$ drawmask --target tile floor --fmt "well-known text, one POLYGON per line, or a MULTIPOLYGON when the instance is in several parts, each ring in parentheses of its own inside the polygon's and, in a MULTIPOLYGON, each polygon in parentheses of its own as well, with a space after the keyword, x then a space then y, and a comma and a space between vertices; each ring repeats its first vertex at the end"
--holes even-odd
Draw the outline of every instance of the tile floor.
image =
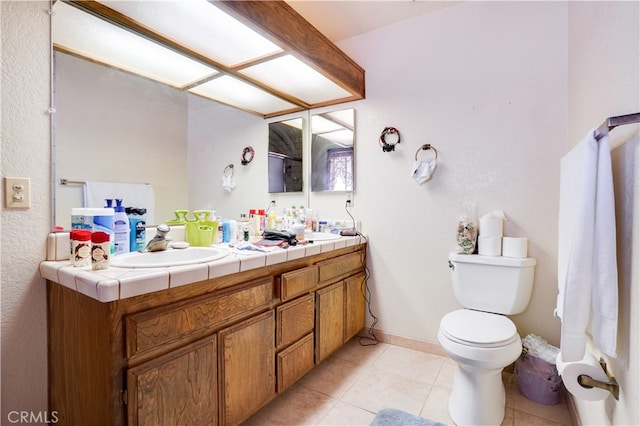
MULTIPOLYGON (((257 426, 278 425, 369 425, 378 410, 385 408, 394 408, 450 425, 454 424, 448 413, 448 402, 455 363, 445 357, 384 343, 373 346, 361 346, 356 337, 244 423, 257 426)), ((505 419, 502 424, 515 426, 548 425, 573 425, 565 402, 551 407, 535 403, 520 394, 510 373, 504 373, 507 395, 505 419)))

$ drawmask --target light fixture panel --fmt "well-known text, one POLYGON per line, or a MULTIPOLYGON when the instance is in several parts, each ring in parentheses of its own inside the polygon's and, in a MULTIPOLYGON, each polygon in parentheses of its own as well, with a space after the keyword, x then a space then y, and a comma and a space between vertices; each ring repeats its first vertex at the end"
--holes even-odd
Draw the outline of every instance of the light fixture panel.
POLYGON ((213 59, 227 66, 231 66, 280 52, 283 50, 267 39, 224 12, 206 0, 159 1, 138 0, 134 1, 101 1, 108 7, 128 16, 198 53, 213 59))
POLYGON ((53 42, 71 52, 108 65, 131 72, 177 87, 181 87, 193 82, 215 75, 218 71, 213 68, 179 54, 173 51, 82 11, 59 0, 54 6, 53 42))
POLYGON ((254 86, 228 75, 224 75, 190 89, 189 92, 196 94, 243 109, 253 111, 263 115, 267 115, 279 111, 294 109, 297 106, 254 86))
POLYGON ((352 95, 349 92, 297 58, 289 54, 243 69, 241 73, 284 93, 288 93, 310 104, 316 104, 332 100, 346 98, 352 95))

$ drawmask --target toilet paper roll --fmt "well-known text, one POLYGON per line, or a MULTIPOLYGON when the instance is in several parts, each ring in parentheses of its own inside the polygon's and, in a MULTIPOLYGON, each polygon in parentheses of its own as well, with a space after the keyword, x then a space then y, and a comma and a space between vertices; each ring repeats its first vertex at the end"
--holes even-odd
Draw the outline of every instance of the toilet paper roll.
POLYGON ((561 376, 567 390, 576 397, 584 400, 593 401, 604 400, 610 393, 606 390, 598 388, 585 388, 580 385, 578 381, 578 377, 583 374, 587 375, 594 379, 606 382, 609 380, 606 374, 597 361, 594 356, 590 354, 586 354, 583 360, 574 362, 561 362, 561 352, 556 359, 556 365, 558 372, 561 376))
POLYGON ((521 258, 526 258, 528 250, 527 251, 528 243, 527 238, 513 237, 503 237, 502 242, 502 255, 506 257, 521 258))
POLYGON ((491 256, 500 256, 502 249, 502 238, 498 237, 488 237, 478 236, 478 254, 482 255, 491 256))
POLYGON ((481 217, 479 220, 479 235, 486 237, 503 237, 503 225, 504 219, 500 217, 481 217))

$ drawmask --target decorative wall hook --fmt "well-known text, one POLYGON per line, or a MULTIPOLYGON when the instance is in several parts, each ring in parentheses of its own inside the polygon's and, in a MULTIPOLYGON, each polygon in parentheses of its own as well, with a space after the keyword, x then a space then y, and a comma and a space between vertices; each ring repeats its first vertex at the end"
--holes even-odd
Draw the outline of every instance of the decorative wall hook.
POLYGON ((241 164, 244 165, 248 165, 253 159, 255 155, 255 151, 254 151, 253 147, 249 146, 244 148, 241 158, 241 164))
POLYGON ((382 132, 379 138, 379 142, 382 148, 383 152, 390 152, 395 150, 395 145, 401 143, 401 139, 400 132, 396 128, 392 127, 385 127, 382 132))

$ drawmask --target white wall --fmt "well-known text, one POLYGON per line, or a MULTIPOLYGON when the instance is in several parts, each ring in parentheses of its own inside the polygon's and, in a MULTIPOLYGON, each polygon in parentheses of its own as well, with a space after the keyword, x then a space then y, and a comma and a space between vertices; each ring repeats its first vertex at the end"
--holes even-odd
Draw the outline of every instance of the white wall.
POLYGON ((476 203, 478 216, 494 209, 503 209, 508 217, 505 235, 529 237, 529 254, 538 260, 532 300, 526 312, 513 318, 522 336, 535 332, 557 345, 559 341, 559 322, 552 316, 557 292, 556 263, 559 159, 565 151, 567 135, 567 7, 565 3, 489 2, 469 2, 349 39, 339 45, 366 70, 367 99, 356 105, 356 194, 354 211, 370 238, 369 259, 374 312, 379 318, 378 328, 386 333, 436 343, 440 318, 448 312, 460 308, 452 293, 447 256, 455 247, 456 225, 466 203, 476 203), (439 151, 439 166, 432 180, 420 186, 409 176, 417 148, 428 142, 439 151), (379 134, 386 125, 398 128, 403 139, 394 152, 384 154, 378 143, 379 134))
MULTIPOLYGON (((572 2, 569 6, 569 70, 570 74, 569 97, 569 149, 579 142, 586 132, 602 123, 606 117, 640 112, 640 2, 572 2)), ((640 125, 630 125, 617 128, 610 133, 616 205, 617 245, 619 283, 618 358, 605 357, 608 367, 621 385, 620 402, 610 398, 596 402, 576 400, 578 412, 583 424, 635 425, 640 423, 639 404, 640 398, 639 383, 640 375, 639 342, 640 300, 640 194, 640 125)), ((590 346, 596 356, 600 355, 598 348, 590 346)))
MULTIPOLYGON (((56 113, 55 120, 56 224, 70 229, 70 208, 83 206, 82 185, 59 185, 57 181, 62 178, 74 181, 97 181, 151 184, 154 190, 155 202, 153 219, 148 218, 148 225, 161 223, 174 217, 173 211, 187 207, 187 145, 188 129, 187 94, 166 85, 57 52, 55 68, 56 113)), ((125 207, 134 207, 124 199, 125 207)))
POLYGON ((29 177, 31 181, 31 208, 27 210, 7 210, 2 202, 0 233, 1 263, 0 271, 1 319, 1 424, 8 424, 8 412, 25 410, 37 413, 47 408, 47 373, 46 298, 45 283, 39 276, 37 269, 39 262, 45 258, 45 241, 51 225, 50 154, 50 119, 47 111, 50 105, 49 52, 49 27, 48 2, 1 1, 0 5, 1 37, 1 78, 0 82, 1 112, 1 168, 3 177, 29 177))

